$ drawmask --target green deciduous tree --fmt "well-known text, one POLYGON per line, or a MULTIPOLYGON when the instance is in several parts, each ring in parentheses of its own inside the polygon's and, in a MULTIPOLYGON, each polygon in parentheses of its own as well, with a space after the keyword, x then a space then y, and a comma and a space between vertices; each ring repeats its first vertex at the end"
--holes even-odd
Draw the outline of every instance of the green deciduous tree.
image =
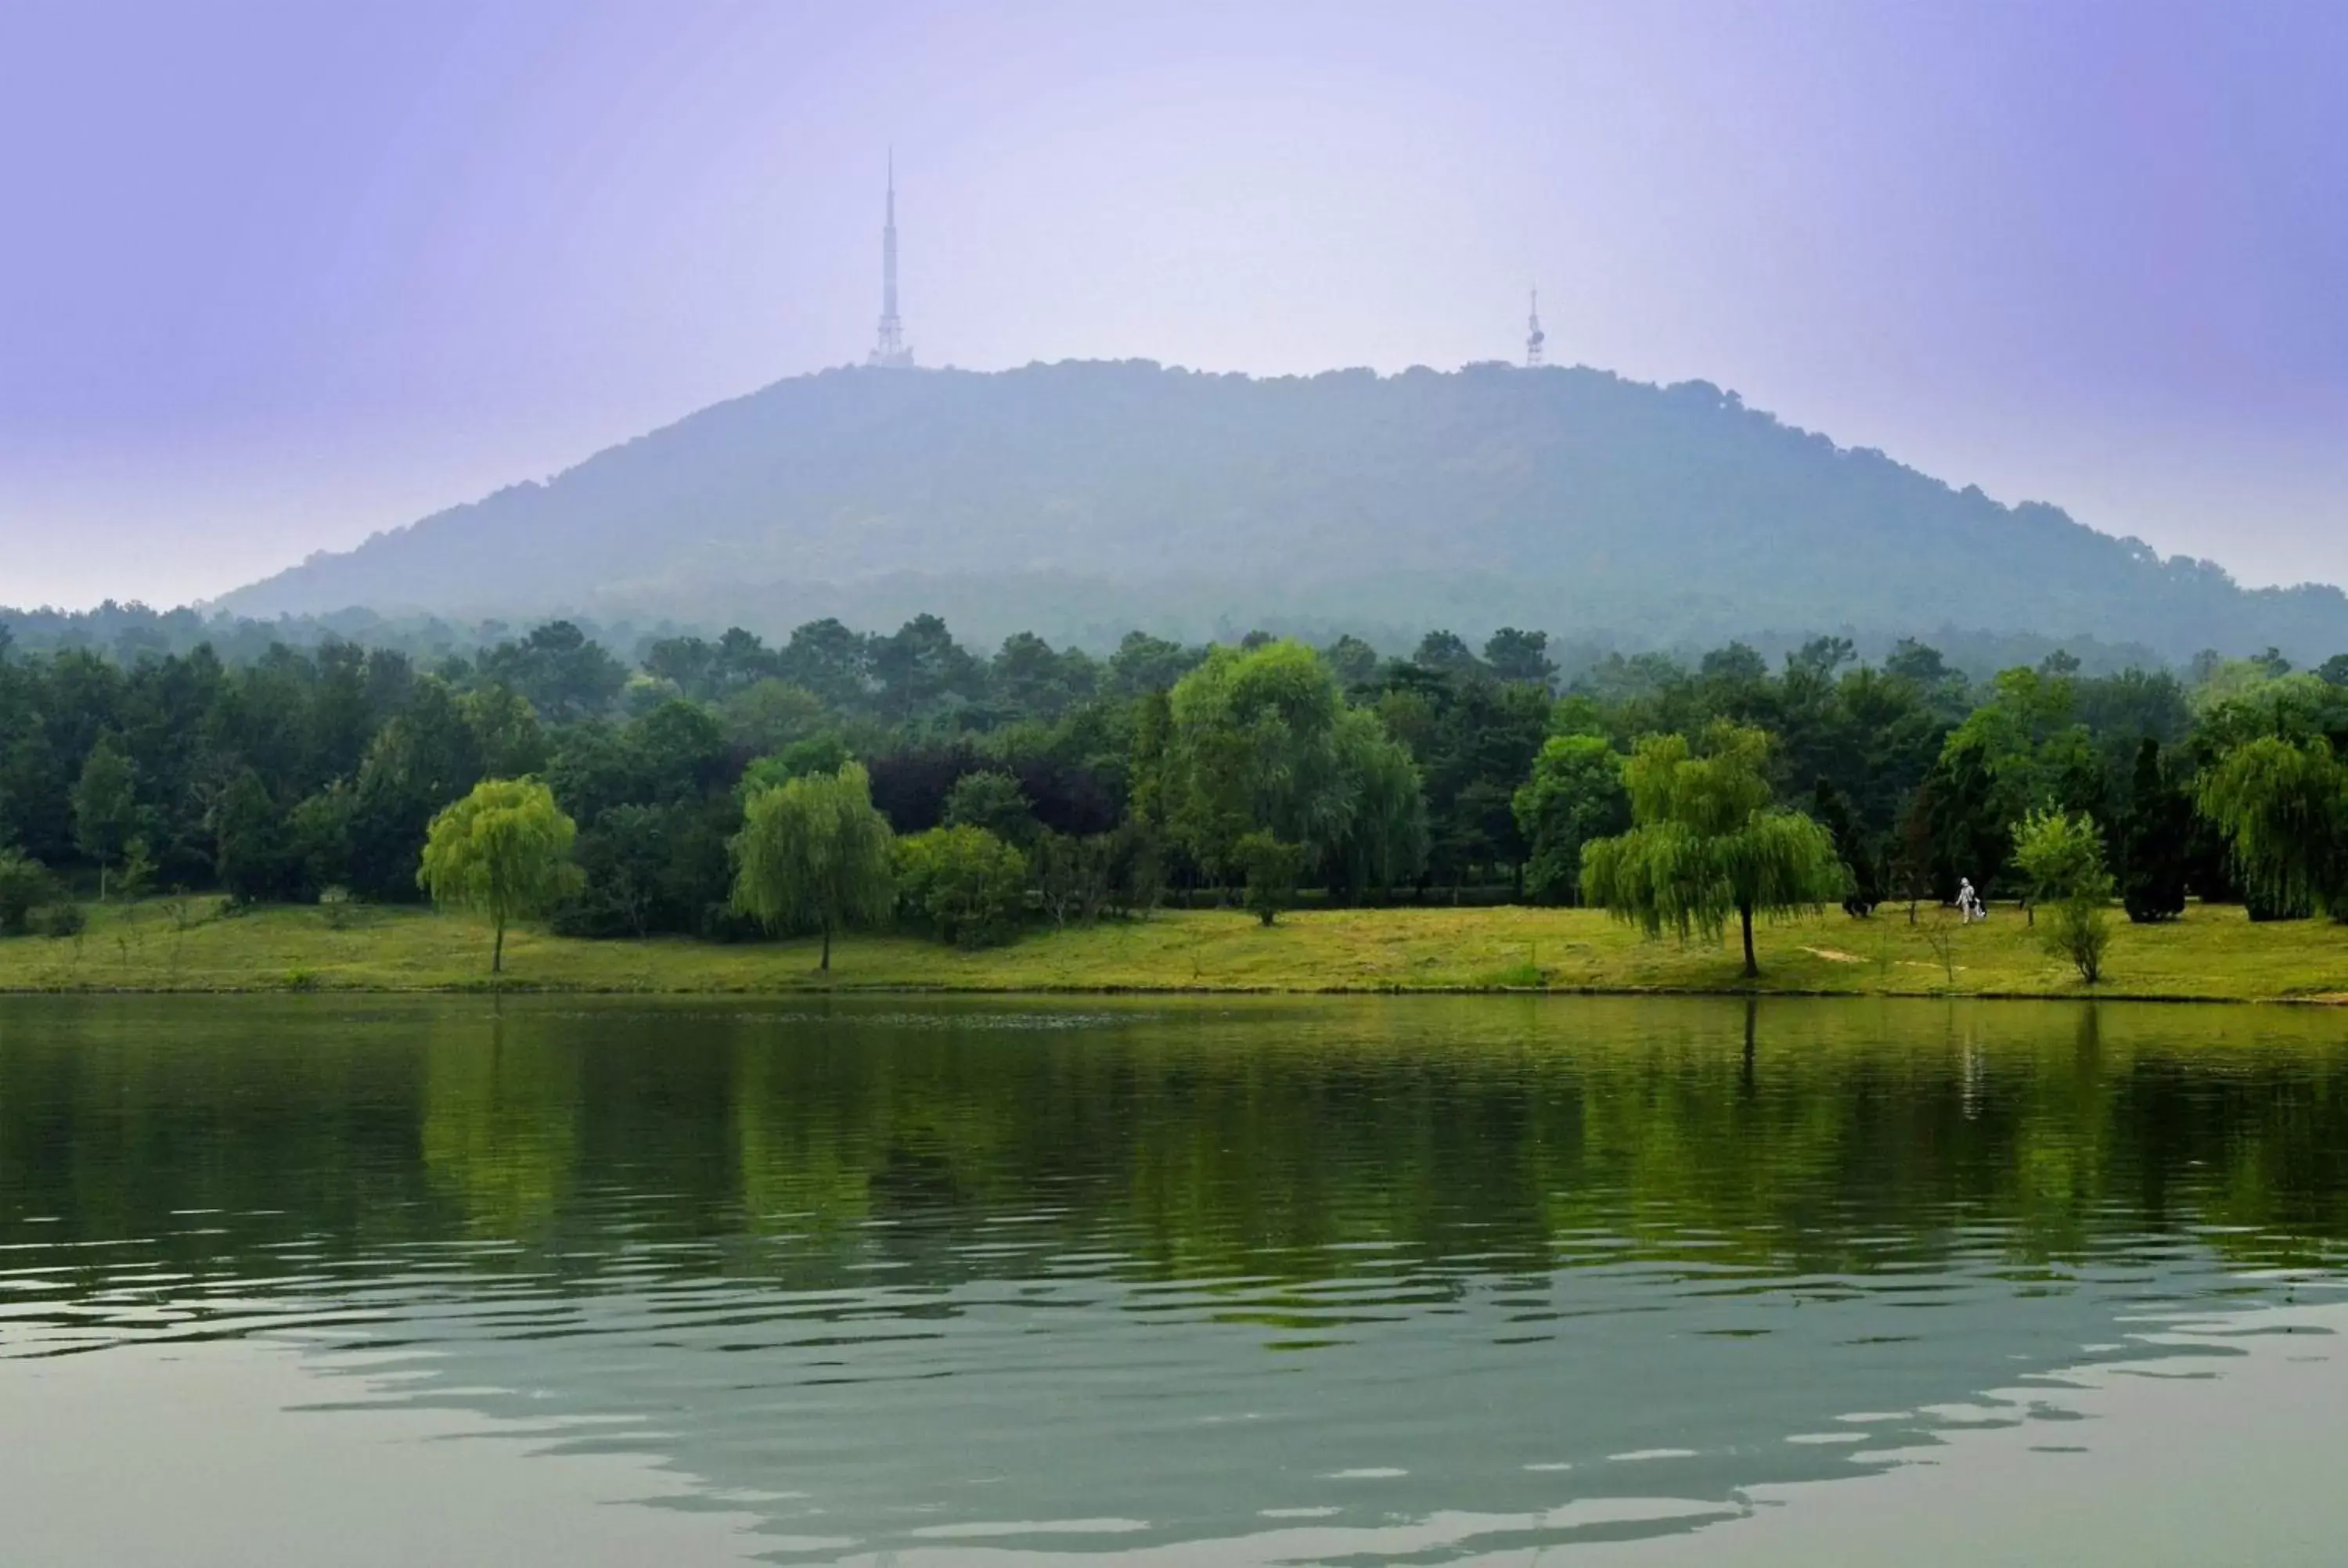
POLYGON ((91 747, 71 795, 76 845, 100 867, 100 898, 106 897, 108 874, 123 857, 139 831, 140 816, 131 762, 118 737, 108 732, 91 747))
POLYGON ((1531 776, 1513 795, 1512 809, 1520 833, 1529 847, 1525 874, 1526 892, 1541 902, 1569 902, 1579 897, 1583 846, 1593 840, 1618 835, 1631 826, 1630 797, 1622 781, 1622 758, 1602 735, 1560 734, 1547 739, 1534 763, 1531 776))
POLYGON ((1412 662, 1426 670, 1463 677, 1488 677, 1491 672, 1477 657, 1464 639, 1450 630, 1438 629, 1426 633, 1413 655, 1412 662))
POLYGON ((942 820, 945 826, 970 826, 983 829, 1004 842, 1025 846, 1031 843, 1040 830, 1028 799, 1016 778, 1001 771, 984 770, 962 775, 946 793, 942 820))
POLYGON ((1245 906, 1266 927, 1274 924, 1280 912, 1292 904, 1304 855, 1302 846, 1281 840, 1269 832, 1258 831, 1242 835, 1232 851, 1243 876, 1245 906))
POLYGON ((1106 837, 1107 891, 1105 898, 1108 908, 1120 914, 1147 916, 1157 907, 1164 893, 1165 873, 1162 850, 1158 834, 1145 820, 1130 816, 1106 837))
POLYGON ((772 787, 797 777, 835 774, 854 759, 845 743, 836 734, 823 733, 785 745, 775 753, 754 759, 746 768, 738 789, 745 799, 758 790, 772 787))
POLYGON ((1418 689, 1406 696, 1425 704, 1423 721, 1395 734, 1406 743, 1422 777, 1429 826, 1431 871, 1456 885, 1473 876, 1514 881, 1521 873, 1528 850, 1512 811, 1513 799, 1549 734, 1551 704, 1544 685, 1422 672, 1418 689))
MULTIPOLYGON (((472 720, 485 714, 485 704, 468 702, 438 678, 421 681, 370 743, 358 770, 349 803, 334 802, 311 819, 314 827, 339 826, 345 873, 350 889, 369 898, 391 900, 416 896, 415 858, 433 815, 459 798, 487 774, 480 734, 472 720)), ((510 693, 503 693, 497 722, 503 730, 510 693)))
POLYGON ((2000 877, 2012 847, 2011 825, 2032 811, 2049 808, 2076 811, 2101 809, 2103 768, 2091 733, 2076 720, 2077 682, 2057 666, 2044 670, 2009 669, 1996 676, 1990 697, 1949 734, 1932 776, 1931 798, 1941 814, 1933 827, 1948 876, 1967 875, 1985 888, 2000 877))
POLYGON ((644 937, 654 931, 706 931, 716 923, 712 913, 724 908, 733 876, 726 843, 739 819, 724 803, 667 804, 624 804, 608 806, 581 831, 576 854, 584 876, 578 896, 558 911, 553 927, 560 935, 644 937))
POLYGON ((1205 657, 1203 651, 1186 649, 1183 645, 1136 630, 1127 633, 1107 662, 1110 689, 1119 695, 1128 697, 1169 691, 1205 657))
POLYGON ((134 835, 125 845, 120 863, 114 880, 115 890, 122 897, 132 901, 143 897, 153 889, 157 867, 147 840, 143 836, 134 835))
POLYGON ((750 794, 745 802, 743 827, 730 844, 735 867, 732 907, 772 933, 813 929, 823 938, 819 968, 829 971, 834 932, 886 922, 895 900, 891 828, 871 803, 870 781, 863 767, 851 762, 834 773, 805 775, 750 794))
POLYGON ((438 905, 469 909, 487 917, 494 925, 492 975, 501 973, 503 943, 509 924, 551 910, 572 886, 577 873, 571 857, 577 832, 572 819, 559 808, 549 787, 536 779, 485 780, 430 820, 417 881, 438 905))
POLYGON ((2260 674, 2230 688, 2208 686, 2196 693, 2196 741, 2207 757, 2221 755, 2248 740, 2269 734, 2292 740, 2348 733, 2348 689, 2308 672, 2272 677, 2260 674))
POLYGON ((1739 919, 1746 975, 1758 975, 1753 939, 1754 916, 1813 910, 1842 896, 1847 881, 1829 834, 1806 815, 1775 808, 1767 775, 1769 738, 1763 731, 1722 722, 1708 727, 1697 747, 1678 734, 1643 741, 1624 767, 1634 826, 1625 834, 1588 843, 1583 851, 1583 897, 1656 937, 1667 928, 1716 939, 1732 913, 1739 919))
POLYGON ((549 720, 570 720, 600 712, 608 708, 627 681, 626 669, 573 623, 558 620, 536 628, 519 642, 503 642, 485 652, 480 670, 487 680, 518 693, 549 720))
POLYGON ((55 880, 41 864, 9 847, 0 847, 0 936, 21 936, 29 929, 32 912, 52 902, 58 896, 55 880))
POLYGON ((725 697, 718 707, 729 740, 753 754, 763 754, 808 739, 822 732, 833 717, 821 700, 804 688, 770 677, 725 697))
POLYGON ((861 708, 870 698, 871 639, 845 626, 836 619, 828 618, 795 628, 777 665, 781 677, 806 688, 837 709, 861 708))
POLYGON ((1329 666, 1342 686, 1348 690, 1369 685, 1377 677, 1379 659, 1375 648, 1361 638, 1346 633, 1321 651, 1323 659, 1329 666))
POLYGON ((491 684, 466 693, 458 707, 487 777, 519 777, 537 774, 547 765, 548 753, 545 734, 532 703, 520 693, 502 685, 491 684))
POLYGON ((1160 816, 1170 838, 1211 874, 1239 875, 1235 848, 1241 837, 1260 830, 1295 845, 1331 879, 1367 886, 1387 886, 1415 876, 1426 856, 1426 815, 1416 767, 1401 746, 1384 733, 1374 714, 1347 706, 1332 671, 1308 647, 1282 641, 1243 652, 1220 648, 1175 686, 1169 702, 1162 745, 1148 712, 1136 741, 1138 768, 1144 747, 1153 750, 1156 778, 1135 780, 1135 801, 1160 816))
POLYGON ((1557 672, 1557 665, 1547 653, 1548 633, 1504 627, 1496 632, 1485 644, 1483 661, 1496 678, 1504 682, 1529 683, 1548 690, 1557 672))
POLYGON ((1233 847, 1245 834, 1267 827, 1298 840, 1312 833, 1325 842, 1334 839, 1334 819, 1341 811, 1332 737, 1344 700, 1329 670, 1303 644, 1270 644, 1247 653, 1216 647, 1202 665, 1178 682, 1169 697, 1170 727, 1165 743, 1163 804, 1169 831, 1177 843, 1210 873, 1231 874, 1233 847))
POLYGON ((216 797, 210 811, 215 844, 215 873, 221 889, 241 901, 254 902, 288 896, 301 884, 301 866, 289 838, 286 821, 257 772, 246 767, 216 797))
POLYGON ((2025 879, 2033 904, 2049 914, 2040 934, 2050 951, 2071 961, 2085 983, 2097 983, 2111 935, 2107 910, 2115 883, 2106 866, 2102 835, 2092 818, 2084 814, 2035 810, 2014 826, 2014 866, 2025 879))
POLYGON ((1003 939, 1014 929, 1025 900, 1028 864, 1019 849, 983 827, 965 825, 935 828, 898 840, 894 853, 898 906, 907 919, 930 927, 942 940, 966 948, 1003 939))
POLYGON ((1029 631, 1008 637, 988 667, 987 679, 995 701, 1029 718, 1053 719, 1091 696, 1098 685, 1100 669, 1094 660, 1078 649, 1055 651, 1044 639, 1029 631))
POLYGON ((1113 897, 1115 834, 1100 834, 1079 836, 1045 832, 1038 836, 1034 859, 1036 886, 1044 910, 1056 927, 1091 924, 1113 897))
POLYGON ((297 869, 300 887, 314 897, 330 888, 350 889, 352 859, 352 825, 357 797, 350 785, 340 782, 301 801, 288 815, 286 832, 288 851, 297 869))
POLYGON ((870 669, 878 687, 873 698, 881 714, 900 722, 933 706, 975 696, 983 684, 985 666, 955 641, 944 621, 934 614, 921 614, 907 622, 895 633, 870 640, 870 669))

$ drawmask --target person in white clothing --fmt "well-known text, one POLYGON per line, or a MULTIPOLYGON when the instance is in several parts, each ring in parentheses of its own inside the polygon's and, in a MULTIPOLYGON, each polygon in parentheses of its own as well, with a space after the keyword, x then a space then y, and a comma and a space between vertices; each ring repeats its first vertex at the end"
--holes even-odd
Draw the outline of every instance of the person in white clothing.
POLYGON ((1956 902, 1962 923, 1986 919, 1986 908, 1968 878, 1961 878, 1956 902))

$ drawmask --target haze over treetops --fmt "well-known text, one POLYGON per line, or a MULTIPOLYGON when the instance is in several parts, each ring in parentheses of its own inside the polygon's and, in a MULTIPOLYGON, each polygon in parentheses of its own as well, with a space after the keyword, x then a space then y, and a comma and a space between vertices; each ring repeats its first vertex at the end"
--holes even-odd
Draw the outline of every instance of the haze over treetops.
POLYGON ((1134 624, 1186 636, 1235 624, 1477 631, 1511 623, 1568 638, 1650 646, 1818 629, 1888 637, 1945 629, 2137 642, 2167 658, 2274 645, 2302 661, 2348 648, 2348 600, 2334 587, 2242 589, 2221 569, 2090 529, 2048 504, 2010 506, 1786 425, 1705 382, 1657 388, 1589 369, 1503 367, 1260 379, 1126 363, 1066 363, 999 373, 837 370, 785 380, 592 457, 546 482, 519 485, 233 592, 218 607, 255 617, 349 609, 521 617, 559 611, 659 617, 777 631, 821 614, 878 625, 928 610, 983 638, 1029 627, 1057 637, 1109 640, 1134 624))

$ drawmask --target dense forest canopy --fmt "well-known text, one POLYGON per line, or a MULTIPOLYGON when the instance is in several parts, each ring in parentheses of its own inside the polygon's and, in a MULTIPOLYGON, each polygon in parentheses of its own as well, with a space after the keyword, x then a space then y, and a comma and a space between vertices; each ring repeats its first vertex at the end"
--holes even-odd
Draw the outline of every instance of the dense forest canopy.
MULTIPOLYGON (((203 645, 232 667, 254 662, 279 646, 311 651, 335 641, 398 652, 429 666, 454 656, 469 658, 518 634, 522 626, 497 618, 454 620, 419 613, 386 614, 357 607, 324 614, 283 614, 263 620, 213 607, 159 610, 142 603, 108 601, 88 610, 0 608, 0 643, 29 654, 86 650, 128 666, 149 655, 186 654, 203 645)), ((2104 674, 2170 663, 2147 646, 2024 631, 1991 633, 1942 625, 1926 638, 1953 668, 1980 680, 2016 664, 2034 664, 2058 652, 2077 659, 2085 673, 2104 674)), ((1217 614, 1213 631, 1184 639, 1161 621, 1147 630, 1179 641, 1235 641, 1251 630, 1265 630, 1323 645, 1347 636, 1387 649, 1413 648, 1424 633, 1379 627, 1363 617, 1302 615, 1272 610, 1246 626, 1229 614, 1217 614)), ((1578 676, 1619 653, 1662 652, 1691 664, 1723 640, 1659 643, 1648 637, 1547 636, 1544 656, 1568 677, 1578 676)), ((602 620, 581 615, 565 618, 606 647, 640 661, 660 641, 684 638, 717 639, 726 623, 675 619, 602 620)), ((1755 633, 1736 639, 1773 661, 1806 645, 1817 633, 1755 633)), ((1893 653, 1900 636, 1857 634, 1841 628, 1860 657, 1877 662, 1893 653)), ((1072 645, 1102 658, 1115 651, 1128 626, 1068 640, 1072 645)), ((897 623, 850 618, 846 623, 875 631, 897 623)), ((2220 657, 2206 649, 2194 656, 2206 661, 2220 657)))
MULTIPOLYGON (((24 655, 87 651, 128 667, 147 657, 190 653, 203 646, 228 666, 249 665, 283 648, 314 652, 324 644, 340 642, 403 654, 431 664, 453 656, 471 657, 523 630, 495 619, 453 621, 426 615, 386 616, 355 607, 326 615, 291 615, 260 619, 188 605, 161 610, 140 602, 107 601, 89 610, 0 607, 0 647, 24 655)), ((642 628, 628 621, 602 622, 578 622, 588 635, 607 645, 628 650, 687 629, 659 622, 642 628)))
POLYGON ((1145 363, 1070 364, 994 374, 834 371, 782 382, 594 456, 544 484, 522 484, 228 595, 220 608, 246 616, 426 613, 448 618, 738 624, 773 638, 822 615, 873 626, 934 610, 991 642, 1019 629, 1100 650, 1129 625, 1189 641, 1264 625, 1322 641, 1342 630, 1405 644, 1438 625, 1482 635, 1505 624, 1547 630, 1559 646, 1643 651, 1829 630, 1868 647, 1920 632, 1960 658, 1956 636, 2046 637, 2086 658, 2091 642, 2144 649, 2145 661, 2272 645, 2303 664, 2348 647, 2348 599, 2331 587, 2244 590, 2219 568, 2092 530, 2044 504, 2009 506, 1783 424, 1707 383, 1650 386, 1588 369, 1348 372, 1279 379, 1192 374, 1145 363))
MULTIPOLYGON (((1727 867, 1722 907, 1750 912, 1838 895, 1850 912, 1952 894, 1960 876, 2004 896, 2043 885, 2016 829, 2054 814, 2088 833, 2132 917, 2171 917, 2188 896, 2249 898, 2255 915, 2348 914, 2348 653, 2301 671, 2281 654, 2096 676, 2064 652, 1976 682, 1915 641, 1868 663, 1846 639, 1818 638, 1775 661, 1737 642, 1686 663, 1662 654, 1617 655, 1562 677, 1540 632, 1504 628, 1478 644, 1439 630, 1399 657, 1347 636, 1318 648, 1262 633, 1211 647, 1128 632, 1105 658, 1018 632, 983 654, 924 615, 883 636, 814 620, 773 645, 749 630, 653 640, 628 661, 565 620, 437 661, 335 639, 232 664, 208 646, 120 661, 87 648, 0 649, 0 927, 81 894, 216 888, 237 899, 417 900, 432 824, 498 780, 539 779, 565 869, 544 902, 558 930, 605 938, 673 931, 737 939, 797 921, 787 877, 767 901, 745 897, 746 834, 760 801, 805 781, 839 779, 891 851, 897 917, 954 940, 995 940, 1031 917, 1090 920, 1178 897, 1246 897, 1268 918, 1299 894, 1365 902, 1471 897, 1570 901, 1586 891, 1585 850, 1655 825, 1634 764, 1656 737, 1688 737, 1704 757, 1735 739, 1739 821, 1698 825, 1733 845, 1741 822, 1800 838, 1807 870, 1748 892, 1727 867)), ((857 918, 874 918, 886 898, 861 886, 857 918)))

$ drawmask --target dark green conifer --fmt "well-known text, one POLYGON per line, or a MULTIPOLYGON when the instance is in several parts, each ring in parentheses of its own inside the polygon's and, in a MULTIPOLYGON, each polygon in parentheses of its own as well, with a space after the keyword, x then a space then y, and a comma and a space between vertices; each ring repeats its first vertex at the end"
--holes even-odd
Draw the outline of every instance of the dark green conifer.
POLYGON ((2150 923, 2173 919, 2182 913, 2186 897, 2186 873, 2194 828, 2191 802, 2177 784, 2155 739, 2147 736, 2140 742, 2134 765, 2128 807, 2121 831, 2121 892, 2124 907, 2132 922, 2150 923))

